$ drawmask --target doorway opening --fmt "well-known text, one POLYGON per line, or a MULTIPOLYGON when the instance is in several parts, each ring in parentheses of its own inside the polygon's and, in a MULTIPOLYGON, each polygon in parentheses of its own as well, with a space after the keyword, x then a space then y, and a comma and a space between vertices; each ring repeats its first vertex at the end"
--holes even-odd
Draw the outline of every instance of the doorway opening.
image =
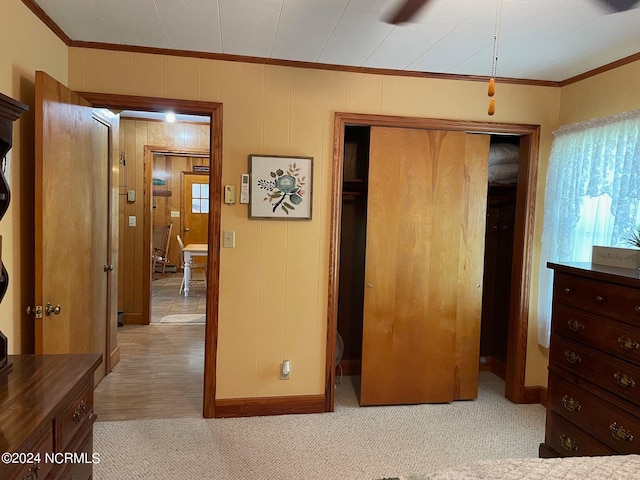
POLYGON ((148 240, 151 251, 151 267, 143 266, 146 287, 143 292, 143 324, 169 323, 181 321, 189 323, 199 323, 203 320, 206 278, 206 254, 193 258, 195 268, 184 272, 185 245, 190 249, 192 244, 203 246, 205 254, 208 252, 207 245, 209 217, 209 179, 210 162, 208 149, 183 149, 156 147, 144 145, 145 192, 144 197, 145 224, 150 226, 144 232, 145 246, 148 240), (193 275, 186 275, 196 270, 200 272, 198 298, 189 295, 190 287, 195 279, 193 275))
MULTIPOLYGON (((209 154, 210 161, 207 240, 206 244, 210 252, 216 252, 216 255, 208 255, 206 265, 207 269, 206 314, 205 322, 203 416, 207 418, 213 417, 215 413, 215 379, 218 319, 219 277, 219 266, 220 226, 221 206, 219 202, 213 200, 221 198, 222 158, 222 103, 143 97, 84 92, 80 94, 94 106, 116 110, 159 112, 161 113, 170 111, 176 114, 207 116, 210 120, 210 128, 208 134, 209 154)), ((151 234, 144 241, 141 261, 144 266, 141 272, 141 278, 146 271, 151 278, 151 234)), ((151 219, 149 218, 144 226, 144 231, 151 232, 151 219)), ((150 282, 141 282, 148 290, 150 282)), ((149 302, 143 302, 146 306, 148 316, 149 302)), ((145 189, 150 190, 150 185, 145 189)))
POLYGON ((332 412, 336 356, 336 338, 340 346, 341 365, 345 374, 359 373, 362 351, 362 307, 365 285, 364 277, 367 206, 367 177, 371 127, 398 127, 431 130, 464 131, 491 135, 493 143, 516 144, 518 154, 517 177, 515 182, 492 182, 488 191, 487 203, 511 225, 503 230, 502 224, 496 225, 509 238, 500 240, 500 245, 512 247, 511 253, 501 252, 508 261, 507 265, 500 264, 500 272, 484 270, 494 276, 483 280, 496 286, 487 293, 487 310, 481 351, 488 368, 504 378, 506 383, 505 397, 517 403, 529 403, 539 401, 535 394, 524 388, 524 377, 530 274, 530 264, 539 130, 539 126, 474 122, 458 122, 445 120, 337 113, 335 119, 335 145, 333 171, 333 193, 328 315, 326 409, 332 412), (519 278, 519 282, 505 284, 506 279, 519 278), (508 302, 495 307, 495 303, 506 298, 508 302), (504 325, 494 321, 497 316, 504 325))

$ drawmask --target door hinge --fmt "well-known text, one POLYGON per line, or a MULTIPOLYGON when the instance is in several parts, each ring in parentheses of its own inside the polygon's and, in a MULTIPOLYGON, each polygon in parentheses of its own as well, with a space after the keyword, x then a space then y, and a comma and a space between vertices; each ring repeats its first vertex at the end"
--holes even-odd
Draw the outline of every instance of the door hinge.
POLYGON ((42 306, 38 305, 34 307, 28 306, 26 309, 27 314, 34 314, 36 319, 42 319, 43 317, 43 310, 42 306))

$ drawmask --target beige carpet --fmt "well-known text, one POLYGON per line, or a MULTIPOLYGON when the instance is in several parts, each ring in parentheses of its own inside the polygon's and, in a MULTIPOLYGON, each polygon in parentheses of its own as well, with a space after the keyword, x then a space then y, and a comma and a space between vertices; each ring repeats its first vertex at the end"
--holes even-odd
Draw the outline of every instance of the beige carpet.
POLYGON ((186 323, 191 324, 205 324, 205 314, 173 314, 171 315, 167 315, 162 318, 159 323, 164 324, 182 324, 186 323))
POLYGON ((482 373, 479 400, 440 405, 430 405, 362 408, 358 406, 351 379, 347 376, 336 390, 336 409, 335 413, 207 420, 196 418, 118 422, 99 422, 95 424, 94 451, 100 455, 100 463, 94 466, 94 480, 146 479, 171 480, 182 478, 221 480, 332 480, 367 480, 424 474, 466 462, 498 458, 537 457, 538 445, 544 438, 545 409, 539 405, 514 405, 503 397, 504 383, 492 374, 482 373))

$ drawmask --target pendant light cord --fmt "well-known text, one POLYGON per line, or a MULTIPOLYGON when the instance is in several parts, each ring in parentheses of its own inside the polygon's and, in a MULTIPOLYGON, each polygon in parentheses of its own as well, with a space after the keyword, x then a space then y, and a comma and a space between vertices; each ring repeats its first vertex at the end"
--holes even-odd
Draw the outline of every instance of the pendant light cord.
POLYGON ((494 31, 493 50, 493 57, 492 62, 491 77, 494 78, 496 77, 497 69, 498 55, 499 45, 500 31, 502 11, 503 0, 496 0, 495 33, 494 31))

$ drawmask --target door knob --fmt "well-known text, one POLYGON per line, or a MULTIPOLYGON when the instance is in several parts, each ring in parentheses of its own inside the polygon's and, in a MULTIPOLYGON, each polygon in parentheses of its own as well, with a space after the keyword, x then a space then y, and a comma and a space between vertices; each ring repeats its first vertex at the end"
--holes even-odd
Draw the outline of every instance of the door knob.
POLYGON ((190 228, 188 227, 184 227, 184 231, 185 233, 190 231, 190 228))
POLYGON ((366 286, 368 288, 372 288, 372 284, 371 283, 367 283, 366 286))
POLYGON ((45 315, 49 316, 53 313, 55 315, 59 315, 61 311, 61 307, 60 305, 56 305, 55 307, 49 303, 48 302, 44 309, 45 313, 45 315))

